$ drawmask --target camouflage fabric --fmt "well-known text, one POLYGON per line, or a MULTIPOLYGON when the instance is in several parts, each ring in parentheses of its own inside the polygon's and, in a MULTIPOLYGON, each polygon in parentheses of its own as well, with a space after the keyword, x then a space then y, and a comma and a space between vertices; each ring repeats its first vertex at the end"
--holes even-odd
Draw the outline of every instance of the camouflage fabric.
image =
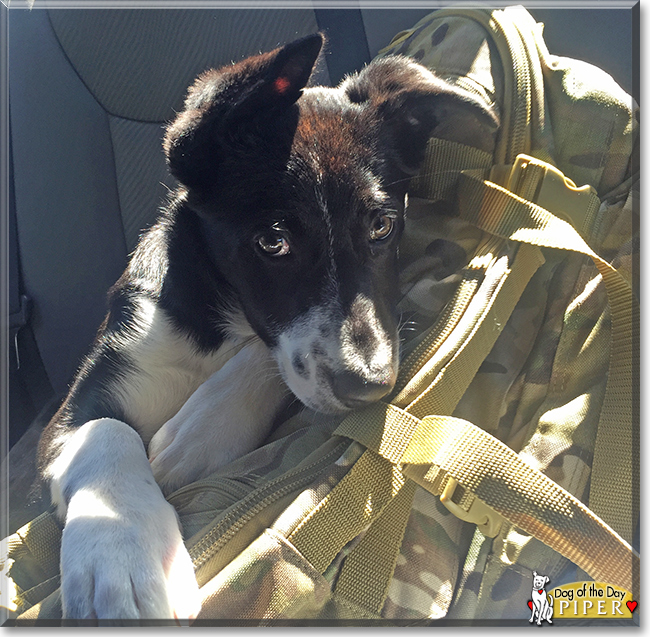
MULTIPOLYGON (((169 498, 179 513, 204 599, 200 619, 232 623, 251 622, 259 624, 287 621, 425 623, 437 620, 527 619, 533 569, 550 576, 553 587, 576 579, 576 566, 531 536, 506 522, 495 539, 483 536, 474 525, 458 519, 432 494, 416 486, 387 590, 380 608, 366 608, 340 594, 337 587, 348 559, 364 541, 376 522, 359 530, 323 569, 315 567, 290 540, 365 459, 364 446, 333 434, 338 420, 304 411, 280 425, 266 445, 206 479, 179 490, 169 498)), ((487 430, 576 497, 587 498, 594 444, 607 378, 610 332, 608 301, 601 277, 589 257, 545 248, 545 262, 532 277, 495 344, 452 413, 487 430)), ((548 55, 539 28, 522 7, 511 7, 499 13, 513 18, 542 54, 531 62, 534 88, 545 109, 532 114, 528 153, 556 165, 579 186, 588 183, 596 188, 602 203, 590 226, 588 244, 636 285, 638 250, 637 107, 609 76, 587 64, 548 55)), ((412 184, 405 232, 400 254, 404 349, 407 355, 451 302, 469 263, 490 239, 487 234, 457 216, 454 184, 447 180, 432 199, 421 174, 412 184)), ((449 12, 435 12, 396 38, 380 55, 405 54, 432 68, 439 75, 506 113, 504 61, 492 35, 479 20, 449 12)), ((56 591, 47 603, 33 605, 26 617, 50 616, 56 606, 56 591)), ((43 597, 22 595, 23 611, 43 597)), ((486 168, 485 157, 460 168, 486 168)), ((493 244, 505 253, 513 248, 502 241, 493 244)), ((371 521, 374 502, 365 503, 371 521)))
MULTIPOLYGON (((600 276, 590 259, 577 255, 566 256, 546 250, 546 264, 535 274, 496 344, 453 414, 478 424, 517 451, 532 464, 579 498, 586 497, 594 444, 607 377, 609 346, 609 315, 606 293, 600 276)), ((634 153, 638 132, 638 111, 631 98, 605 73, 588 64, 548 55, 542 62, 547 111, 545 125, 533 128, 531 155, 551 161, 579 185, 587 183, 597 188, 602 202, 588 243, 634 283, 633 274, 638 272, 638 167, 634 153)), ((453 595, 447 619, 489 619, 526 617, 533 569, 547 574, 555 586, 576 579, 575 567, 539 541, 507 525, 495 540, 457 528, 446 555, 441 559, 439 547, 430 549, 440 582, 434 590, 420 583, 415 586, 429 597, 453 595), (460 552, 465 556, 457 586, 454 577, 440 577, 460 552)), ((410 32, 397 36, 384 54, 409 54, 453 83, 475 91, 489 103, 500 103, 503 93, 502 73, 495 47, 482 28, 464 17, 437 17, 436 12, 420 21, 410 32)), ((402 555, 405 562, 414 558, 408 528, 402 555)), ((413 577, 404 580, 405 588, 418 580, 413 577)), ((426 612, 426 602, 417 610, 426 612)), ((438 610, 429 617, 444 615, 438 610)))

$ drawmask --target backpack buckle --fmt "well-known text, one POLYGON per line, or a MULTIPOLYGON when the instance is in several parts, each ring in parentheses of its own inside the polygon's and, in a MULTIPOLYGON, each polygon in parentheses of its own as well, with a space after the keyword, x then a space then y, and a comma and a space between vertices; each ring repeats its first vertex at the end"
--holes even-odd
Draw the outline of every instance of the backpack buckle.
POLYGON ((519 154, 516 159, 510 173, 506 187, 512 192, 536 204, 573 225, 575 229, 582 233, 588 233, 593 219, 600 206, 600 200, 595 189, 588 184, 578 188, 575 183, 554 166, 548 163, 524 154, 519 154))
MULTIPOLYGON (((478 529, 487 537, 494 538, 499 532, 503 521, 503 517, 470 492, 466 490, 453 478, 449 477, 447 483, 440 496, 441 503, 453 514, 460 519, 477 525, 478 529), (471 495, 472 498, 467 509, 462 506, 452 499, 458 487, 465 492, 460 496, 464 499, 471 495)), ((455 500, 460 500, 457 496, 455 500)))

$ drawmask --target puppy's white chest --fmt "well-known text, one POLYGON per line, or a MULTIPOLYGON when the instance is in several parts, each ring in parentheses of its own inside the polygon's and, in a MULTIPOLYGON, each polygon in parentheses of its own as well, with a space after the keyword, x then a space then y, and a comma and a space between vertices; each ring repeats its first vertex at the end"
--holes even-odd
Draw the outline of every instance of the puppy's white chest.
POLYGON ((128 370, 115 380, 111 389, 119 399, 128 422, 137 429, 146 444, 161 425, 173 417, 192 394, 203 382, 238 352, 244 342, 240 339, 228 339, 215 351, 207 354, 199 352, 189 338, 175 330, 167 316, 152 300, 140 300, 135 317, 135 328, 132 335, 118 344, 131 363, 128 370))

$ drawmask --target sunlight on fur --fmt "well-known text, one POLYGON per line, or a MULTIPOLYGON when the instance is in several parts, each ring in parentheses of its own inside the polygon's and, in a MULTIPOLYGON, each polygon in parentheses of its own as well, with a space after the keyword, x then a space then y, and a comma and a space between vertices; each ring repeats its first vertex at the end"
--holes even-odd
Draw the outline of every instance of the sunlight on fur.
POLYGON ((70 502, 67 517, 67 523, 73 519, 83 517, 92 517, 117 518, 116 512, 112 509, 91 489, 84 488, 77 491, 74 498, 70 502))

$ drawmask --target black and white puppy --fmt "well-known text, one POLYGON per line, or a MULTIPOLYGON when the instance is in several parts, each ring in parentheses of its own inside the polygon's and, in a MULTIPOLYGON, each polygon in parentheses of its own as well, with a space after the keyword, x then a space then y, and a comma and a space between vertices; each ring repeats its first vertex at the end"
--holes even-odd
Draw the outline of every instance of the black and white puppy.
POLYGON ((323 43, 318 34, 199 77, 190 90, 183 110, 167 129, 164 147, 171 172, 182 184, 157 224, 142 238, 124 274, 109 293, 109 313, 64 402, 43 435, 39 449, 40 466, 64 524, 61 554, 63 614, 68 618, 187 618, 198 613, 198 589, 174 511, 162 495, 208 474, 229 461, 252 450, 263 441, 279 409, 294 396, 316 411, 340 413, 384 397, 394 386, 398 366, 399 342, 396 314, 397 258, 408 180, 421 163, 430 132, 454 125, 466 134, 482 127, 469 124, 490 116, 414 62, 396 57, 376 61, 335 88, 305 88, 323 43))

